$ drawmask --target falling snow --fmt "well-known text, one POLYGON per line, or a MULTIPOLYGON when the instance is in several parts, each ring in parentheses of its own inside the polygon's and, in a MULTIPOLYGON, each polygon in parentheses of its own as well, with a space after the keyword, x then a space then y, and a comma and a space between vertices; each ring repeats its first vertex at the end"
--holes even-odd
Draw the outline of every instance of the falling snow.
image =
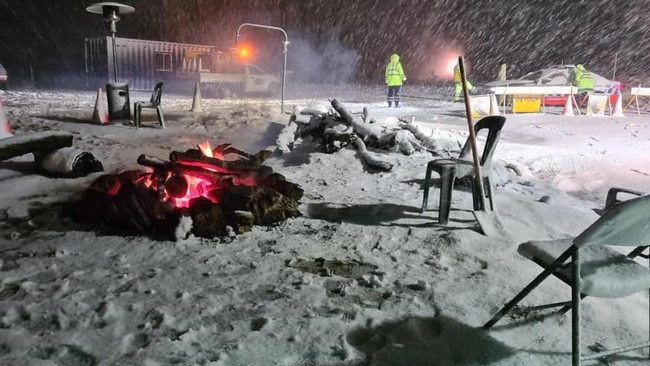
MULTIPOLYGON (((112 235, 70 222, 60 214, 60 203, 80 195, 99 174, 73 179, 53 179, 35 171, 31 154, 0 163, 0 365, 238 365, 337 366, 388 365, 430 366, 477 365, 506 366, 568 364, 570 357, 570 317, 546 318, 515 313, 488 333, 479 328, 507 300, 540 272, 536 265, 516 254, 517 244, 532 239, 560 239, 578 234, 597 218, 609 187, 618 186, 650 192, 650 125, 646 113, 615 117, 564 116, 553 108, 547 114, 509 115, 495 157, 496 203, 511 237, 492 238, 482 235, 471 213, 472 193, 459 185, 454 192, 450 226, 438 226, 436 187, 428 210, 421 213, 423 171, 433 155, 423 150, 407 156, 392 152, 372 152, 394 164, 392 172, 368 173, 351 148, 325 155, 310 138, 298 140, 291 151, 275 152, 267 164, 306 190, 299 207, 305 216, 216 241, 191 237, 173 242, 112 235)), ((495 79, 499 65, 507 62, 510 78, 554 64, 582 63, 600 75, 622 81, 625 89, 650 79, 647 1, 375 0, 341 1, 301 0, 124 0, 137 9, 118 23, 118 37, 214 45, 226 51, 234 44, 237 27, 244 22, 273 25, 285 29, 289 37, 287 108, 325 106, 329 97, 340 97, 354 112, 367 108, 379 126, 396 129, 397 118, 414 119, 422 130, 453 145, 461 143, 468 137, 463 105, 453 102, 449 61, 463 54, 475 84, 495 79), (391 53, 398 53, 408 76, 399 110, 385 108, 384 67, 391 53)), ((201 142, 230 143, 248 152, 276 148, 277 138, 289 120, 275 99, 203 99, 204 113, 189 113, 193 97, 164 92, 163 100, 167 129, 91 125, 96 85, 85 91, 83 39, 107 35, 101 18, 84 10, 93 0, 0 0, 0 61, 9 72, 8 90, 0 92, 14 134, 59 130, 73 133, 75 147, 90 151, 103 161, 107 174, 137 168, 137 155, 166 156, 171 150, 190 148, 201 142)), ((611 348, 637 342, 647 333, 648 296, 642 292, 621 300, 586 299, 582 349, 611 348)), ((277 33, 248 29, 241 36, 256 45, 256 64, 280 72, 282 37, 277 33)), ((525 305, 568 299, 568 287, 552 280, 526 300, 525 305)), ((646 365, 648 349, 597 361, 605 364, 646 365)), ((134 91, 132 101, 146 100, 148 95, 134 91)))

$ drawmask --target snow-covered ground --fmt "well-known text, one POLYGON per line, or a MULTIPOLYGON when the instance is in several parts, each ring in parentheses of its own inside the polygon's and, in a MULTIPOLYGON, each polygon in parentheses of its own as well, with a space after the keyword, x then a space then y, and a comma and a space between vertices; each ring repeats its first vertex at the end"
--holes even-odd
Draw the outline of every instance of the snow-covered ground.
MULTIPOLYGON (((570 316, 540 318, 506 317, 489 332, 480 328, 489 318, 539 272, 539 267, 516 253, 517 244, 528 240, 562 238, 580 233, 599 216, 592 209, 603 207, 607 190, 614 185, 650 192, 650 122, 646 116, 607 117, 565 116, 555 110, 543 115, 508 115, 495 157, 497 207, 510 237, 484 237, 471 214, 472 194, 460 186, 454 191, 450 223, 446 226, 437 225, 438 188, 433 187, 428 210, 421 214, 423 178, 431 153, 376 152, 381 158, 395 164, 391 172, 367 173, 351 148, 332 154, 322 154, 310 140, 301 141, 291 153, 273 155, 266 163, 305 190, 300 208, 304 215, 272 227, 257 226, 250 232, 222 240, 195 238, 173 242, 154 241, 145 237, 119 237, 88 231, 60 217, 57 203, 77 198, 100 173, 77 179, 47 178, 34 169, 31 154, 0 163, 0 365, 208 365, 558 365, 570 363, 570 316)), ((15 135, 47 130, 72 131, 75 147, 92 152, 104 165, 106 174, 139 167, 135 160, 141 153, 166 158, 171 151, 189 149, 206 140, 213 145, 228 143, 248 152, 276 148, 276 139, 289 120, 277 100, 202 100, 206 113, 189 113, 192 97, 163 95, 167 129, 102 126, 89 123, 95 101, 95 92, 33 91, 2 91, 1 96, 15 135)), ((382 88, 320 88, 291 94, 284 108, 328 103, 327 97, 337 97, 352 111, 366 107, 379 124, 395 129, 397 117, 414 118, 419 127, 437 138, 464 142, 468 132, 462 104, 423 98, 404 98, 399 109, 386 107, 382 88)), ((641 293, 617 300, 589 298, 583 303, 583 350, 600 343, 608 348, 642 341, 648 334, 648 294, 641 293)), ((523 306, 570 299, 569 287, 551 278, 523 301, 523 306)), ((616 365, 647 365, 648 349, 608 358, 616 365)), ((148 94, 131 92, 131 101, 148 100, 148 94)), ((145 120, 154 121, 154 113, 148 109, 145 120)))

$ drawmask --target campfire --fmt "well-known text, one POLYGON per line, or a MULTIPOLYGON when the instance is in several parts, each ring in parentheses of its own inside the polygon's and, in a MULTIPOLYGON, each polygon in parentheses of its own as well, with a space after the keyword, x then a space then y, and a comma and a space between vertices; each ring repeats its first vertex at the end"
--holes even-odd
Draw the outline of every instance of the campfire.
POLYGON ((167 239, 179 239, 191 233, 199 237, 214 238, 249 231, 253 225, 269 225, 300 215, 298 208, 304 190, 262 164, 272 153, 266 149, 253 155, 226 144, 213 148, 206 142, 184 152, 172 151, 168 160, 141 154, 136 162, 147 168, 147 171, 128 171, 114 175, 102 175, 85 191, 81 199, 68 206, 67 212, 75 221, 103 225, 111 231, 127 234, 144 234, 167 239))

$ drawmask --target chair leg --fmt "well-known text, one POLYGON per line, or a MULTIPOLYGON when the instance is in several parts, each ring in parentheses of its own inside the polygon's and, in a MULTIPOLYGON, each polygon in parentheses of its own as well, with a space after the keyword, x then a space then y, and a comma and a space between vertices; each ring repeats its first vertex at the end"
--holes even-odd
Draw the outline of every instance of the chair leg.
POLYGON ((135 118, 134 119, 135 125, 137 129, 140 129, 141 127, 141 116, 142 108, 140 103, 136 103, 134 107, 135 118))
POLYGON ((571 246, 550 265, 546 268, 534 279, 519 293, 488 321, 483 327, 485 329, 489 329, 493 326, 527 295, 549 276, 572 255, 578 248, 571 246))
POLYGON ((580 271, 579 250, 577 250, 573 253, 572 264, 572 300, 571 298, 572 306, 572 366, 579 366, 580 364, 581 353, 580 348, 580 303, 581 297, 579 285, 580 271))
POLYGON ((494 205, 493 194, 494 188, 492 185, 492 181, 490 176, 488 175, 489 176, 485 176, 483 181, 484 183, 485 195, 488 200, 488 202, 490 206, 490 210, 495 211, 496 211, 496 206, 494 205))
POLYGON ((554 268, 552 269, 549 267, 541 273, 532 281, 519 293, 498 312, 482 327, 485 329, 489 329, 493 326, 504 316, 516 305, 535 288, 548 277, 552 274, 554 268))
POLYGON ((483 184, 483 192, 479 192, 479 188, 476 183, 474 179, 473 179, 471 184, 473 203, 473 209, 476 211, 481 211, 485 210, 485 184, 483 184))
POLYGON ((424 193, 423 197, 423 201, 421 211, 421 213, 424 213, 428 205, 428 200, 430 185, 432 167, 431 162, 427 164, 427 167, 424 181, 423 186, 424 193))
POLYGON ((450 165, 451 166, 443 166, 440 173, 441 179, 440 194, 439 215, 438 222, 444 225, 448 223, 449 215, 451 206, 451 202, 454 185, 455 177, 455 167, 450 165))
POLYGON ((160 127, 164 129, 165 127, 165 123, 162 109, 160 105, 158 105, 157 107, 156 105, 156 110, 158 118, 160 125, 160 127))

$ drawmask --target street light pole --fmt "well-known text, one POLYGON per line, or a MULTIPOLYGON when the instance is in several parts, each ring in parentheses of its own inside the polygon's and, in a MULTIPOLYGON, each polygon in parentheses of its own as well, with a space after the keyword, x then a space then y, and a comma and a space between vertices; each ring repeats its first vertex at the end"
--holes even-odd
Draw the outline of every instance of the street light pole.
POLYGON ((289 42, 287 33, 283 29, 278 27, 258 24, 250 23, 243 23, 238 27, 236 35, 236 45, 238 42, 240 37, 240 33, 241 29, 247 26, 267 29, 279 31, 283 33, 285 39, 283 43, 283 65, 282 74, 281 97, 281 112, 285 111, 283 107, 284 103, 285 91, 286 69, 288 48, 289 42))

